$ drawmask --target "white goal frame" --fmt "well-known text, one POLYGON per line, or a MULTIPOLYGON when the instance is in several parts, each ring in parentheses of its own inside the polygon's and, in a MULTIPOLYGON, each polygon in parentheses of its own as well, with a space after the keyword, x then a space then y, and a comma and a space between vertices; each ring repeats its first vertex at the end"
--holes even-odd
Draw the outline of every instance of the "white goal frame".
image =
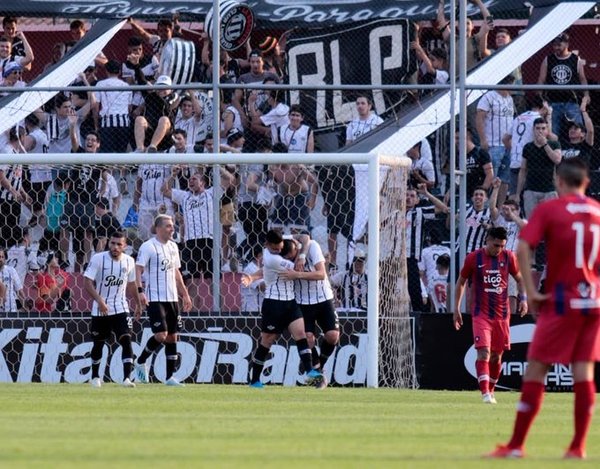
MULTIPOLYGON (((381 166, 410 166, 410 159, 400 155, 391 155, 356 153, 288 153, 284 154, 266 153, 252 153, 230 154, 217 153, 205 154, 133 153, 122 154, 106 153, 91 154, 87 153, 73 154, 49 153, 45 154, 0 154, 0 165, 91 165, 187 164, 204 165, 235 164, 244 165, 260 163, 265 164, 295 164, 300 163, 308 165, 363 164, 368 165, 368 240, 379 240, 380 214, 380 200, 381 166)), ((379 386, 379 313, 380 295, 379 286, 380 278, 379 265, 380 249, 379 242, 369 242, 367 248, 368 293, 367 316, 368 339, 367 356, 367 387, 375 388, 379 386)), ((218 300, 220 293, 220 282, 213 282, 213 297, 218 300)), ((216 220, 214 238, 220 239, 220 223, 216 220)), ((216 207, 220 198, 220 190, 216 190, 214 194, 216 207)), ((214 275, 218 278, 220 263, 214 275)))

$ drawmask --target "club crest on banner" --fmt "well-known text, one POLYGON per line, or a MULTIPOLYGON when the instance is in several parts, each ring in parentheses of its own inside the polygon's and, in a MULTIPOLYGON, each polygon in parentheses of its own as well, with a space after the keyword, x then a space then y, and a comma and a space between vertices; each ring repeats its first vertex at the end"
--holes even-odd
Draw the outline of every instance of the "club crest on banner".
MULTIPOLYGON (((233 51, 239 48, 246 43, 250 36, 254 26, 254 13, 248 5, 232 0, 226 0, 220 2, 220 13, 221 17, 220 30, 220 44, 223 49, 227 51, 233 51)), ((207 14, 204 24, 211 40, 214 28, 213 23, 213 9, 211 8, 207 14)))

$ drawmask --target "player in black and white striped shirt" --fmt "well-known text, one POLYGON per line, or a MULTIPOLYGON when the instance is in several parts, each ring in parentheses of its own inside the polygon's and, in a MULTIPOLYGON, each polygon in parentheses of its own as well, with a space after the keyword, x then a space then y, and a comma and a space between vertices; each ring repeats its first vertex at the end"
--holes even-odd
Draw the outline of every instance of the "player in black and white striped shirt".
MULTIPOLYGON (((421 259, 421 253, 423 248, 424 232, 423 232, 425 220, 434 218, 437 213, 448 213, 449 209, 443 202, 428 192, 425 183, 418 184, 418 189, 408 188, 406 194, 406 214, 405 218, 407 267, 408 287, 410 297, 413 311, 425 311, 421 291, 421 282, 418 264, 421 259), (422 207, 417 206, 420 201, 419 194, 423 195, 426 198, 433 204, 432 206, 422 207)), ((400 244, 400 239, 396 238, 396 245, 400 244)))
POLYGON ((188 191, 173 189, 175 179, 182 169, 178 166, 173 166, 171 175, 166 181, 162 191, 163 195, 179 205, 183 217, 184 233, 184 249, 182 253, 183 271, 188 276, 199 277, 202 272, 204 278, 212 278, 213 242, 213 187, 206 188, 206 178, 202 173, 196 172, 188 180, 188 191))
MULTIPOLYGON (((263 388, 260 378, 267 357, 271 347, 285 329, 288 329, 295 341, 304 369, 307 370, 306 383, 318 385, 322 380, 322 374, 312 367, 311 351, 306 336, 304 321, 302 313, 295 299, 294 280, 283 278, 282 274, 289 270, 293 270, 295 266, 294 262, 284 259, 280 254, 284 246, 283 236, 277 230, 271 230, 267 232, 263 260, 262 276, 265 282, 265 291, 261 311, 262 320, 260 341, 254 353, 250 386, 258 388, 263 388)), ((253 281, 261 277, 260 273, 250 275, 242 274, 242 285, 247 286, 253 281)), ((305 259, 308 246, 306 243, 302 253, 305 259)), ((308 237, 304 236, 307 242, 308 237)))
POLYGON ((135 364, 136 378, 143 383, 148 383, 148 374, 147 359, 164 344, 166 357, 166 384, 172 386, 184 386, 173 376, 178 358, 177 349, 178 332, 181 328, 181 318, 179 314, 178 295, 183 298, 183 312, 191 310, 192 302, 179 269, 181 268, 178 246, 171 240, 175 229, 172 216, 162 214, 156 217, 152 228, 156 235, 141 245, 136 261, 136 277, 139 286, 142 282, 142 276, 145 272, 147 278, 145 292, 140 286, 138 290, 141 304, 146 307, 153 335, 148 341, 143 351, 135 364))
MULTIPOLYGON (((281 254, 284 258, 294 261, 305 261, 302 271, 289 270, 279 275, 281 279, 295 279, 295 298, 303 314, 306 334, 313 358, 313 366, 322 371, 328 358, 332 355, 339 340, 339 321, 333 301, 334 295, 325 266, 325 259, 319 244, 313 240, 308 241, 308 253, 299 255, 298 246, 294 240, 285 240, 281 254), (317 323, 324 334, 320 347, 320 357, 317 353, 315 348, 316 342, 315 335, 317 323)), ((324 375, 319 384, 319 388, 327 387, 327 380, 324 375)))
MULTIPOLYGON (((122 359, 124 376, 123 387, 136 387, 130 379, 133 361, 133 354, 131 338, 132 319, 130 315, 127 293, 131 298, 137 298, 136 288, 135 265, 133 258, 124 253, 127 243, 126 235, 122 232, 114 232, 111 236, 109 242, 109 250, 96 254, 92 257, 84 274, 84 287, 86 292, 94 301, 91 313, 91 333, 93 340, 93 346, 91 351, 92 369, 91 386, 98 388, 102 385, 99 370, 104 345, 113 331, 122 349, 122 359)), ((135 309, 139 309, 138 302, 135 309)))

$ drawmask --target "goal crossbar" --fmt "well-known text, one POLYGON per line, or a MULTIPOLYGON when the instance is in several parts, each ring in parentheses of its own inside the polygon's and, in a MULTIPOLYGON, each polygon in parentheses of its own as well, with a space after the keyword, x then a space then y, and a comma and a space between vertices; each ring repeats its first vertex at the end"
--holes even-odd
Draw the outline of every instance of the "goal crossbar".
MULTIPOLYGON (((48 153, 46 154, 0 154, 0 165, 129 165, 152 164, 186 164, 207 165, 234 164, 246 165, 259 163, 268 164, 291 164, 320 165, 353 164, 368 165, 368 239, 377 240, 379 236, 380 222, 380 200, 381 166, 393 167, 397 166, 410 167, 410 159, 400 156, 359 153, 323 153, 309 154, 287 153, 282 154, 270 153, 227 153, 194 154, 154 153, 138 153, 116 154, 112 153, 78 154, 48 153)), ((379 242, 369 242, 367 246, 368 296, 367 320, 369 335, 367 354, 367 387, 379 387, 379 311, 380 305, 379 284, 380 280, 379 269, 379 242)), ((220 295, 220 282, 213 282, 213 298, 218 299, 220 295)), ((215 203, 219 203, 220 191, 214 191, 215 203)))

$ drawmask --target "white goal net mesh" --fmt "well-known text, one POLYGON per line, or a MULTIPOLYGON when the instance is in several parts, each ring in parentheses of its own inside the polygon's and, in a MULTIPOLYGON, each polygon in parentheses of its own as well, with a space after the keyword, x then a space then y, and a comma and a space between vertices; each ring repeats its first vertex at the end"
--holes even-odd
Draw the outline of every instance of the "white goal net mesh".
MULTIPOLYGON (((241 273, 259 269, 266 230, 277 226, 287 232, 306 232, 322 246, 341 326, 341 343, 324 369, 333 384, 363 386, 367 383, 367 303, 368 199, 373 190, 368 185, 366 165, 338 164, 269 164, 269 155, 254 155, 255 164, 222 165, 219 181, 222 195, 219 201, 186 210, 175 201, 184 193, 210 190, 214 187, 213 166, 194 164, 194 155, 182 155, 181 164, 100 165, 93 154, 83 154, 90 164, 10 165, 2 167, 14 190, 0 200, 2 241, 5 249, 0 271, 7 292, 0 308, 0 381, 82 382, 89 379, 91 339, 89 328, 91 300, 82 287, 85 269, 92 255, 105 249, 111 232, 125 230, 128 240, 127 253, 135 256, 140 245, 152 235, 150 227, 157 213, 172 214, 176 222, 175 241, 179 244, 183 275, 193 303, 192 312, 185 316, 177 377, 184 382, 246 383, 251 355, 260 331, 261 285, 241 286, 241 273), (219 226, 213 226, 214 211, 219 210, 219 226), (214 272, 214 259, 218 259, 219 277, 214 272), (212 297, 215 290, 221 295, 216 303, 212 297), (218 277, 220 289, 212 287, 218 277)), ((381 261, 381 386, 411 386, 415 383, 411 334, 406 305, 398 295, 406 278, 402 260, 381 261)), ((275 347, 265 369, 266 382, 291 385, 301 381, 296 350, 285 334, 275 347)), ((407 172, 400 166, 388 170, 381 193, 381 219, 403 208, 402 191, 407 172)), ((122 380, 118 345, 106 345, 102 368, 105 380, 122 380)), ((133 327, 134 353, 138 353, 151 333, 145 317, 133 327)), ((162 381, 164 353, 160 353, 151 365, 151 379, 162 381)), ((402 244, 402 230, 393 230, 386 237, 402 244)))
POLYGON ((379 377, 380 385, 388 387, 407 388, 417 387, 414 357, 414 331, 410 314, 410 299, 407 286, 406 243, 406 193, 409 168, 401 164, 394 166, 383 166, 385 172, 381 186, 380 197, 380 221, 379 244, 380 248, 379 269, 380 278, 379 283, 379 377))

